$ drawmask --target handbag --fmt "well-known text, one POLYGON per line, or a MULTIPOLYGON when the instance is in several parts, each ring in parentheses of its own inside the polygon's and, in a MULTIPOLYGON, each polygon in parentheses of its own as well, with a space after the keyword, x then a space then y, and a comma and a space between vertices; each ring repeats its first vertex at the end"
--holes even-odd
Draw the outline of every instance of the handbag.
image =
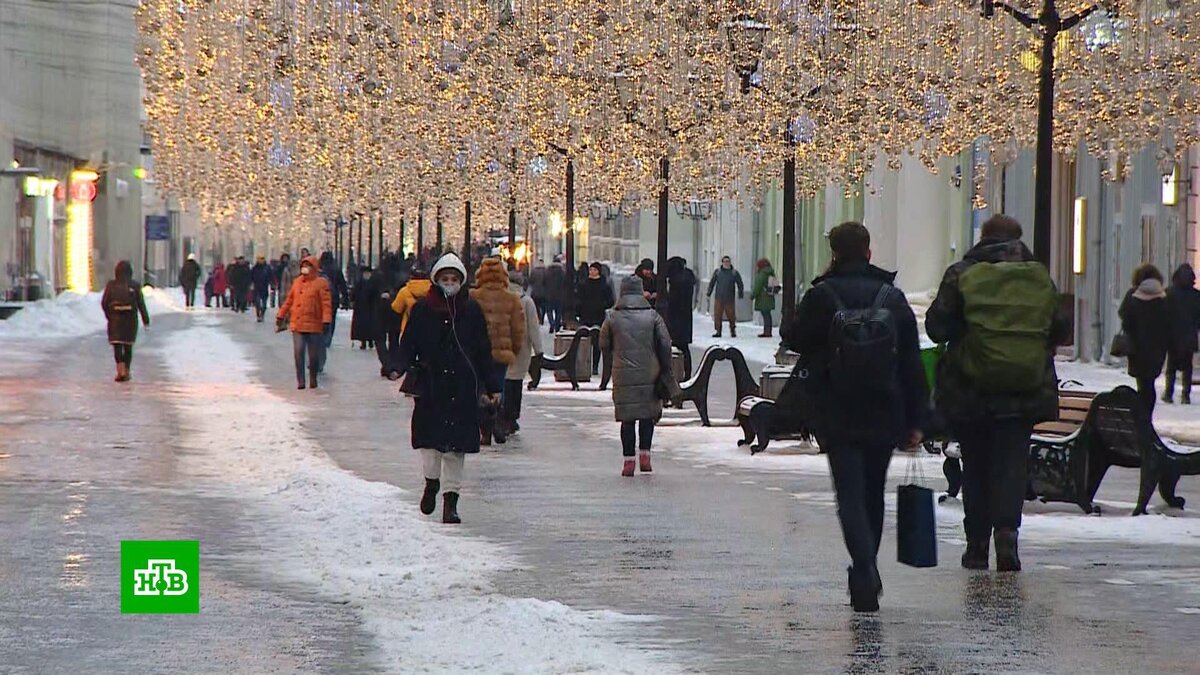
POLYGON ((425 370, 423 366, 419 364, 413 364, 407 371, 399 387, 399 392, 405 395, 417 398, 423 395, 425 387, 425 370))
POLYGON ((897 487, 897 558, 900 563, 918 568, 937 567, 937 557, 936 521, 933 490, 922 486, 913 482, 913 465, 917 467, 916 473, 919 481, 921 472, 919 461, 914 453, 910 458, 905 483, 897 487))
POLYGON ((1127 334, 1122 331, 1114 335, 1110 348, 1110 355, 1117 358, 1125 358, 1131 356, 1132 352, 1132 343, 1127 334))

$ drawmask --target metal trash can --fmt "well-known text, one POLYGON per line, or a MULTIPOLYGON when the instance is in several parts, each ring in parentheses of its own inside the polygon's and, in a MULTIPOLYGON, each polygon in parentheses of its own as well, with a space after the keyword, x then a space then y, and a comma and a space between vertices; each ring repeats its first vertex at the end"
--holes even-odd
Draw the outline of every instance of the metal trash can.
POLYGON ((777 365, 786 366, 795 365, 800 360, 800 354, 793 351, 781 348, 780 352, 777 353, 776 358, 777 365))
POLYGON ((768 365, 763 368, 760 378, 759 389, 761 397, 773 400, 777 400, 780 393, 793 371, 793 366, 789 365, 768 365))
POLYGON ((682 384, 685 380, 686 368, 684 360, 683 352, 677 347, 672 346, 671 351, 672 358, 671 363, 673 373, 677 382, 682 384))
MULTIPOLYGON (((592 375, 592 356, 590 335, 586 334, 580 339, 576 362, 576 378, 578 382, 590 382, 592 375)), ((554 343, 554 351, 556 355, 565 353, 569 348, 577 331, 571 330, 561 330, 555 334, 554 343)), ((566 371, 555 371, 555 382, 570 382, 566 371)))

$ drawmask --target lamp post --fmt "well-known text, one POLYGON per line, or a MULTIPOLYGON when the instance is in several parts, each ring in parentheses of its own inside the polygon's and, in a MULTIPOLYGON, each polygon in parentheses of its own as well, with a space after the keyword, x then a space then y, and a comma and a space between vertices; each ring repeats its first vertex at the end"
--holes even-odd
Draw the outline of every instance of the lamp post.
POLYGON ((464 204, 464 236, 463 253, 462 257, 464 264, 469 272, 472 268, 472 204, 470 200, 466 200, 464 204))
POLYGON ((998 9, 1008 14, 1025 27, 1035 32, 1041 39, 1039 74, 1034 217, 1034 253, 1038 261, 1049 267, 1051 260, 1054 138, 1055 48, 1059 34, 1071 30, 1102 6, 1115 18, 1117 11, 1116 0, 1094 4, 1071 16, 1064 17, 1059 13, 1056 0, 1043 0, 1041 12, 1036 16, 1026 13, 1005 2, 981 0, 981 10, 984 17, 990 19, 998 9))
POLYGON ((424 248, 424 231, 423 222, 425 205, 423 201, 419 203, 418 209, 417 230, 416 236, 417 260, 420 261, 423 259, 425 253, 424 248))
POLYGON ((741 93, 746 94, 750 92, 753 76, 759 69, 761 55, 763 51, 766 34, 770 29, 768 25, 746 14, 742 14, 726 24, 726 32, 731 56, 734 62, 734 66, 741 82, 741 93))
POLYGON ((435 228, 436 256, 440 258, 443 253, 444 247, 444 231, 442 219, 442 207, 440 201, 435 208, 435 228))

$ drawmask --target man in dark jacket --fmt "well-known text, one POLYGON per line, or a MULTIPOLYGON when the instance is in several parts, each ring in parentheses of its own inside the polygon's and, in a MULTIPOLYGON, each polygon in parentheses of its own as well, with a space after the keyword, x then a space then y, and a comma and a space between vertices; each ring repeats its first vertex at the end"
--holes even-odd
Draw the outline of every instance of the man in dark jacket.
POLYGON ((274 282, 274 275, 271 267, 266 261, 265 256, 258 256, 255 264, 250 271, 250 277, 253 288, 253 294, 257 322, 263 322, 270 290, 274 282))
POLYGON ((1019 571, 1017 540, 1027 483, 1028 444, 1034 426, 1039 422, 1057 419, 1058 402, 1057 381, 1053 357, 1055 349, 1069 339, 1070 322, 1057 305, 1057 292, 1047 274, 1020 240, 1023 231, 1018 221, 999 214, 983 224, 981 241, 945 273, 937 296, 927 313, 926 326, 929 337, 938 344, 948 344, 948 352, 939 365, 936 398, 937 407, 961 446, 963 470, 964 527, 968 545, 961 562, 966 569, 988 569, 990 538, 995 537, 997 568, 1002 571, 1019 571), (977 265, 997 265, 996 270, 1015 269, 1011 264, 1023 264, 1022 269, 1041 270, 1045 287, 1036 291, 1051 298, 1054 307, 1048 312, 1041 330, 1045 340, 1043 377, 1033 379, 1027 391, 1000 391, 992 384, 967 375, 966 351, 981 340, 999 340, 999 332, 984 333, 969 323, 962 285, 963 277, 977 265))
POLYGON ((198 281, 202 271, 200 266, 195 259, 195 254, 189 253, 180 271, 179 275, 180 283, 184 291, 185 297, 185 304, 187 308, 192 308, 195 304, 195 295, 198 284, 198 281))
POLYGON ((711 298, 715 297, 713 311, 715 330, 713 337, 719 338, 722 334, 724 320, 728 318, 732 337, 736 337, 736 314, 735 293, 738 300, 744 296, 744 284, 739 272, 733 268, 731 258, 725 255, 721 260, 721 265, 713 274, 708 285, 707 296, 711 298))
POLYGON ((652 259, 647 258, 642 260, 638 267, 635 269, 634 276, 638 277, 642 280, 643 288, 643 295, 653 308, 657 306, 657 277, 654 271, 655 264, 652 259))
POLYGON ((693 310, 697 289, 697 280, 694 273, 688 267, 684 258, 676 256, 669 259, 666 266, 667 282, 667 304, 664 318, 667 323, 673 346, 681 350, 684 360, 685 380, 691 379, 692 365, 690 346, 693 341, 693 310))
POLYGON ((551 334, 557 333, 563 323, 563 303, 568 277, 561 261, 561 256, 556 255, 552 263, 546 270, 545 276, 544 301, 547 317, 549 321, 551 334))
POLYGON ((320 267, 320 276, 324 278, 329 286, 331 299, 333 320, 327 326, 324 332, 325 349, 321 353, 318 371, 323 372, 324 367, 328 352, 332 345, 336 328, 338 309, 348 302, 349 295, 345 276, 338 267, 331 252, 327 250, 321 254, 319 261, 320 267))
POLYGON ((380 272, 372 277, 373 292, 375 296, 376 319, 375 324, 376 330, 375 347, 381 366, 380 375, 393 380, 400 379, 396 365, 399 354, 399 343, 401 327, 401 317, 390 308, 397 292, 403 285, 402 278, 401 261, 393 254, 389 254, 382 263, 380 272))
POLYGON ((533 300, 537 309, 538 315, 538 321, 540 325, 544 325, 546 312, 546 267, 543 259, 538 259, 530 271, 528 278, 528 284, 530 296, 533 300))
POLYGON ((850 572, 851 602, 857 611, 876 611, 882 586, 876 564, 884 517, 884 488, 892 451, 897 447, 914 448, 921 443, 929 398, 919 352, 917 322, 904 294, 893 286, 895 274, 870 265, 870 234, 860 223, 848 222, 833 228, 828 237, 834 259, 828 272, 815 280, 797 308, 783 338, 788 348, 802 355, 804 365, 813 375, 808 389, 814 393, 816 432, 821 449, 828 454, 844 539, 853 562, 850 572), (892 344, 880 347, 887 372, 879 372, 875 383, 841 381, 835 367, 832 339, 835 316, 845 314, 844 310, 865 310, 877 306, 891 317, 892 344))
POLYGON ((1196 275, 1191 265, 1185 263, 1178 268, 1172 278, 1172 283, 1167 292, 1167 301, 1171 324, 1171 337, 1167 365, 1166 387, 1163 399, 1165 403, 1172 403, 1177 373, 1181 375, 1182 404, 1190 406, 1193 377, 1193 363, 1196 352, 1200 350, 1200 290, 1195 289, 1196 275))
POLYGON ((234 310, 238 312, 245 312, 248 308, 247 297, 249 293, 251 282, 250 269, 248 264, 243 256, 237 256, 235 262, 227 269, 227 280, 230 290, 234 310))

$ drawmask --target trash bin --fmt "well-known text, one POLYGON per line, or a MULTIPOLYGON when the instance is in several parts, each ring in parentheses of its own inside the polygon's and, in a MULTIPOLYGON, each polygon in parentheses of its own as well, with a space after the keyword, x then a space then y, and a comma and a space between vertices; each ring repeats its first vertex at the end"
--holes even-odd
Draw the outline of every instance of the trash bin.
MULTIPOLYGON (((592 375, 592 355, 590 337, 586 332, 580 340, 576 361, 576 373, 578 382, 589 382, 592 375)), ((554 351, 556 355, 565 353, 569 349, 576 332, 572 330, 561 330, 555 334, 554 345, 554 351)), ((565 371, 555 371, 555 382, 569 382, 570 379, 565 371)))
POLYGON ((794 366, 790 365, 768 365, 763 368, 760 378, 760 387, 759 385, 760 396, 772 400, 777 400, 780 393, 793 371, 794 366))
POLYGON ((677 347, 672 346, 671 351, 672 358, 671 360, 672 372, 677 382, 682 384, 685 380, 686 368, 683 352, 677 347))
POLYGON ((920 356, 926 377, 928 386, 931 393, 935 391, 936 375, 938 364, 945 350, 945 346, 939 345, 940 346, 927 347, 920 350, 920 356))
POLYGON ((777 365, 786 366, 796 365, 800 358, 800 354, 790 350, 782 349, 776 356, 777 365))

